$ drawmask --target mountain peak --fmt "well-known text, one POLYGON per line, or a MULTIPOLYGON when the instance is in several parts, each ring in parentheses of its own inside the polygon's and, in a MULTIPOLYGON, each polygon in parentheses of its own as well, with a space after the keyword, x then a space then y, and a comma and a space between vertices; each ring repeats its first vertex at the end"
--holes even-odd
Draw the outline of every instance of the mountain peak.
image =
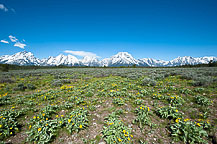
POLYGON ((154 67, 159 66, 157 67, 168 66, 176 66, 187 65, 206 64, 210 62, 210 60, 217 61, 217 57, 209 56, 211 57, 200 57, 196 58, 189 56, 178 57, 172 60, 168 61, 161 60, 157 60, 150 58, 143 58, 138 60, 133 57, 132 55, 127 52, 119 52, 115 55, 111 56, 110 58, 106 58, 100 61, 95 57, 89 56, 85 56, 83 59, 79 60, 74 56, 73 55, 69 55, 65 56, 66 55, 60 54, 56 57, 50 56, 45 59, 41 59, 41 60, 35 57, 31 52, 24 51, 11 55, 5 55, 0 57, 0 63, 7 64, 26 65, 30 65, 51 66, 65 65, 70 66, 107 66, 111 67, 126 66, 130 66, 134 65, 141 66, 149 66, 154 67))

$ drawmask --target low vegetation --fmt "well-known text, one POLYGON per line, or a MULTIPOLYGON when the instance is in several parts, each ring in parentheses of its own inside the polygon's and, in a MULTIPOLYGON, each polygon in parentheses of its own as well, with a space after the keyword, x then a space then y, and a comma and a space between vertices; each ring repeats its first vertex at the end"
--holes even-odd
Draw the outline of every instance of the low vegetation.
POLYGON ((168 143, 212 143, 215 138, 217 125, 217 115, 216 111, 217 107, 217 68, 213 67, 207 67, 205 68, 76 68, 16 70, 5 71, 0 73, 0 143, 72 143, 97 144, 101 142, 112 144, 117 143, 124 144, 159 143, 163 144, 168 143))

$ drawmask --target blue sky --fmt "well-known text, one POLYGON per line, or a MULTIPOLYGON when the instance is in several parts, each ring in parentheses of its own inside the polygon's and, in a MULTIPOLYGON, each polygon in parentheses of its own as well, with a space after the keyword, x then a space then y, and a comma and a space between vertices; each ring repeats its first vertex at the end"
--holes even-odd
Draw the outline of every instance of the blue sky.
POLYGON ((24 50, 33 52, 36 57, 43 58, 50 56, 55 56, 61 53, 65 54, 65 50, 90 52, 102 58, 108 57, 122 51, 126 51, 130 53, 136 58, 143 58, 147 57, 159 59, 170 60, 179 56, 191 56, 195 57, 208 56, 217 56, 217 0, 0 0, 0 41, 0 55, 11 54, 24 50), (9 36, 13 36, 14 42, 10 40, 9 36))

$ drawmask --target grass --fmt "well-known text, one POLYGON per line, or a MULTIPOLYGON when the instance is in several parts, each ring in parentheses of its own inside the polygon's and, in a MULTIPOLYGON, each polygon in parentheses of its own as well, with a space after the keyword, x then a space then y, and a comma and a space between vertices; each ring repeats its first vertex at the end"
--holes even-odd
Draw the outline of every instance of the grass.
MULTIPOLYGON (((207 71, 215 73, 217 70, 216 68, 199 68, 155 69, 154 68, 148 69, 141 68, 133 69, 113 69, 77 69, 48 69, 29 71, 31 70, 20 70, 8 72, 1 72, 0 78, 7 77, 14 81, 11 83, 0 83, 0 111, 2 116, 0 118, 0 142, 21 143, 66 143, 70 142, 75 143, 98 143, 103 141, 109 143, 170 143, 176 141, 187 143, 193 142, 212 143, 212 134, 216 129, 217 113, 216 115, 217 103, 217 84, 215 80, 207 86, 192 86, 192 79, 184 79, 181 74, 189 72, 206 76, 207 71), (184 129, 189 133, 186 138, 182 132, 175 132, 180 129, 184 129), (130 73, 137 73, 141 77, 131 79, 130 73), (155 80, 150 74, 159 75, 155 80), (31 88, 22 88, 31 84, 31 88), (9 119, 15 121, 13 126, 9 119), (188 130, 188 126, 192 128, 193 132, 188 130), (58 81, 58 85, 54 85, 54 81, 58 81), (189 119, 189 123, 185 123, 185 119, 189 119), (143 84, 144 77, 147 84, 143 84), (11 118, 6 118, 6 114, 11 118), (199 135, 201 131, 204 135, 199 135), (35 87, 37 89, 30 89, 35 87), (14 112, 19 113, 15 115, 14 112), (174 73, 168 76, 172 72, 174 73)), ((216 79, 215 74, 211 78, 216 79)))

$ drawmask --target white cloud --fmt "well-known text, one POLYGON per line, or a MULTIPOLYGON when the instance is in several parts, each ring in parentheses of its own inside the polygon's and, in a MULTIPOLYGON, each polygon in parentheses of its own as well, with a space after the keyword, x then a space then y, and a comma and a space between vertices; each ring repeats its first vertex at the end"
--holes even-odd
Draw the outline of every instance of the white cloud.
POLYGON ((2 10, 6 12, 8 11, 8 7, 7 9, 3 4, 0 4, 0 10, 2 10))
POLYGON ((82 51, 76 51, 66 50, 63 52, 67 53, 71 53, 70 54, 83 57, 85 56, 96 57, 100 57, 95 54, 96 53, 82 51))
POLYGON ((12 42, 17 42, 19 40, 14 36, 10 35, 9 37, 12 42))
POLYGON ((0 42, 4 43, 9 44, 9 42, 5 40, 1 40, 0 42))
POLYGON ((27 45, 19 42, 17 42, 13 45, 16 47, 19 47, 23 49, 25 49, 23 48, 27 45))
POLYGON ((27 44, 22 43, 26 41, 24 39, 23 42, 20 42, 15 36, 9 35, 9 39, 12 40, 10 41, 15 43, 14 46, 17 47, 24 49, 26 45, 27 44))

